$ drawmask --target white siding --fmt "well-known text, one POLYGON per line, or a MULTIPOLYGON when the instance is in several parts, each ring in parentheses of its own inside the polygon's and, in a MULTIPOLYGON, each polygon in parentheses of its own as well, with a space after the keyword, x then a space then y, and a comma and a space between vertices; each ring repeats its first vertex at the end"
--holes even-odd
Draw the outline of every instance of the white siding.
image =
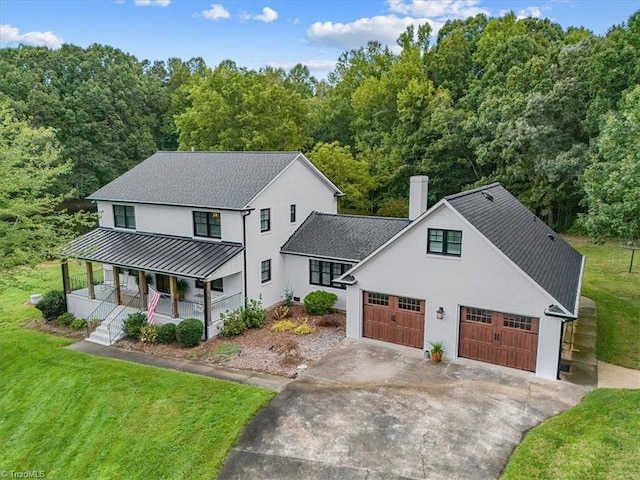
POLYGON ((304 164, 299 160, 293 163, 262 192, 258 195, 251 205, 254 210, 246 217, 247 239, 247 293, 250 298, 262 298, 263 305, 270 306, 282 300, 285 286, 284 260, 280 248, 311 212, 316 211, 328 213, 337 213, 337 200, 334 196, 334 191, 304 164), (271 231, 260 233, 260 209, 270 208, 271 218, 271 231), (264 284, 261 283, 261 261, 271 259, 272 272, 271 281, 264 284), (290 223, 290 208, 292 204, 296 204, 296 223, 290 223))
POLYGON ((431 340, 442 340, 446 343, 445 357, 457 358, 460 305, 470 306, 540 318, 536 375, 555 380, 558 360, 560 319, 545 318, 543 312, 552 301, 551 297, 515 267, 495 248, 447 206, 443 205, 435 211, 420 219, 417 225, 354 273, 358 283, 348 288, 347 311, 347 336, 358 338, 362 337, 362 291, 373 291, 422 299, 426 300, 425 331, 425 343, 431 340), (428 227, 462 231, 462 257, 453 257, 426 254, 428 227), (436 311, 441 305, 445 311, 444 319, 436 320, 436 311))
POLYGON ((310 257, 305 257, 297 255, 283 255, 284 259, 284 271, 285 269, 284 285, 289 282, 294 291, 294 295, 302 300, 308 293, 318 290, 323 290, 334 293, 338 296, 337 304, 333 307, 340 310, 346 310, 346 304, 347 290, 316 285, 311 285, 310 280, 309 263, 310 257))

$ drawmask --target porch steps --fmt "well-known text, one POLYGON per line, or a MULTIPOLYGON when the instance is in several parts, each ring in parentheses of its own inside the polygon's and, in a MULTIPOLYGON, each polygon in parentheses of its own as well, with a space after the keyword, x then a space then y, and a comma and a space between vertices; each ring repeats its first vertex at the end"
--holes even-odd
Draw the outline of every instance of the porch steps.
POLYGON ((124 332, 120 332, 110 343, 108 325, 127 307, 119 305, 115 307, 109 314, 91 334, 87 339, 90 342, 106 346, 110 346, 111 345, 124 336, 124 332))

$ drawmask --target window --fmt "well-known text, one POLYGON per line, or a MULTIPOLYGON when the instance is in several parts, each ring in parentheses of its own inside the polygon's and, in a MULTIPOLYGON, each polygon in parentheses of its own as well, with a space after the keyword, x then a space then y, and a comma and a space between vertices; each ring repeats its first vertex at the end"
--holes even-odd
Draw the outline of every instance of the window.
MULTIPOLYGON (((221 277, 220 279, 216 279, 212 281, 211 282, 211 289, 212 291, 223 292, 223 280, 221 277)), ((195 284, 196 288, 203 289, 204 289, 205 286, 205 282, 201 280, 196 280, 195 284)))
POLYGON ((367 295, 368 304, 384 306, 388 306, 389 304, 389 296, 385 294, 376 293, 370 292, 368 292, 367 295))
POLYGON ((351 268, 352 264, 348 264, 317 260, 310 260, 310 284, 315 285, 326 286, 335 288, 346 289, 346 285, 338 283, 334 283, 333 280, 339 277, 351 268))
POLYGON ((504 314, 503 325, 507 327, 515 328, 524 330, 531 331, 532 327, 532 320, 531 318, 518 315, 504 314))
POLYGON ((297 205, 294 204, 290 205, 290 221, 291 223, 295 223, 296 221, 296 206, 297 205))
POLYGON ((193 211, 194 236, 213 238, 221 238, 221 218, 219 212, 213 212, 193 211))
POLYGON ((270 281, 271 279, 271 259, 267 259, 269 260, 262 261, 261 264, 261 283, 265 283, 270 281))
POLYGON ((492 313, 491 311, 474 308, 470 308, 466 307, 466 320, 475 322, 491 324, 492 322, 492 313))
POLYGON ((421 309, 421 300, 405 297, 398 297, 398 308, 400 309, 412 311, 420 313, 421 309))
POLYGON ((121 228, 136 229, 135 216, 135 210, 133 206, 117 205, 113 205, 114 217, 114 221, 115 227, 121 228))
POLYGON ((462 232, 454 230, 428 229, 428 240, 427 253, 455 256, 461 256, 462 232))
POLYGON ((271 227, 270 216, 270 209, 266 208, 268 209, 261 209, 260 212, 260 230, 261 232, 265 232, 270 231, 271 227))

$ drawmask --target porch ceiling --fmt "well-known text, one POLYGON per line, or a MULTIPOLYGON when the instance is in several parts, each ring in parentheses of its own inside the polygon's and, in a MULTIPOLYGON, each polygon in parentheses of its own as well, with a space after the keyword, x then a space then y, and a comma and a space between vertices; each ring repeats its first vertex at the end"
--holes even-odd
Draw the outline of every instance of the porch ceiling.
POLYGON ((204 279, 232 258, 244 250, 242 245, 234 243, 205 241, 146 233, 120 231, 104 228, 98 228, 68 243, 59 253, 60 257, 73 258, 147 271, 152 271, 177 276, 204 279))

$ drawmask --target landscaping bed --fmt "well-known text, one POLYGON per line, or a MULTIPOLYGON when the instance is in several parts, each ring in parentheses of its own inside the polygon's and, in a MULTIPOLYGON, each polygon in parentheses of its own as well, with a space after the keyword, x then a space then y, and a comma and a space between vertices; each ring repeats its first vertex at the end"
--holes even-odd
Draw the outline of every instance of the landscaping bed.
POLYGON ((273 317, 274 306, 268 310, 264 327, 250 329, 238 336, 230 337, 216 336, 192 348, 183 348, 177 344, 144 343, 125 338, 116 343, 116 347, 169 357, 220 365, 227 367, 254 371, 284 376, 293 376, 298 370, 298 366, 305 365, 309 366, 321 358, 344 338, 346 318, 344 313, 334 312, 320 316, 311 316, 305 313, 302 305, 296 303, 290 310, 290 320, 299 325, 307 318, 307 324, 316 328, 315 332, 299 335, 292 332, 275 332, 270 329, 277 322, 273 317))

